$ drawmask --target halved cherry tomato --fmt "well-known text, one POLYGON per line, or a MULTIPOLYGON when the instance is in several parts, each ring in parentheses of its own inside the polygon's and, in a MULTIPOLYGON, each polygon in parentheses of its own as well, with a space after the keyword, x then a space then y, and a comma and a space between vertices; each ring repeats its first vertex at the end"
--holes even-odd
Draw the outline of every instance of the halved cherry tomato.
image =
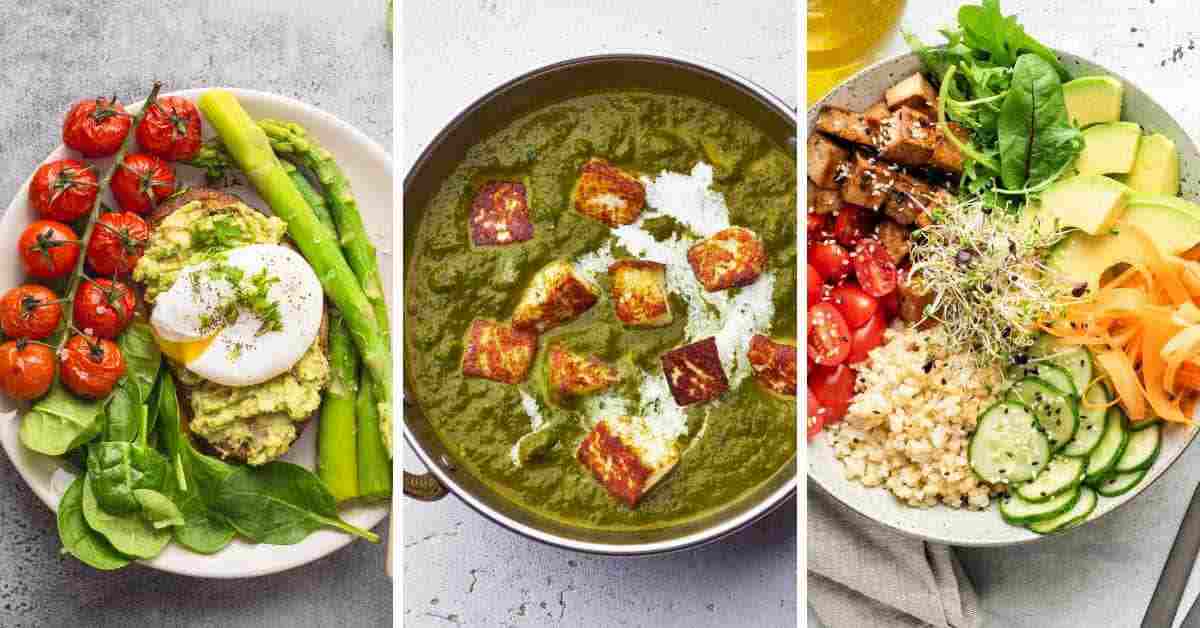
POLYGON ((114 98, 110 99, 100 98, 83 100, 74 104, 65 117, 62 130, 64 144, 88 157, 103 157, 115 154, 125 139, 132 122, 121 103, 114 98))
POLYGON ((849 364, 856 364, 866 359, 870 351, 882 344, 887 324, 884 313, 880 310, 865 324, 851 332, 851 351, 845 363, 849 364))
POLYGON ((853 397, 856 374, 854 370, 845 364, 834 366, 818 366, 809 378, 809 385, 818 400, 827 411, 824 423, 829 425, 843 418, 853 397))
POLYGON ((114 339, 121 334, 133 319, 135 304, 134 290, 121 282, 105 279, 85 278, 79 287, 74 304, 74 323, 76 327, 100 338, 114 339))
POLYGON ((111 185, 113 194, 122 209, 142 214, 149 213, 164 199, 175 192, 175 173, 166 161, 156 156, 142 153, 134 153, 126 156, 113 175, 111 185))
POLYGON ((823 280, 821 276, 812 264, 807 264, 807 296, 809 304, 816 304, 821 295, 823 284, 823 280))
POLYGON ((810 307, 808 311, 808 350, 817 364, 830 366, 843 363, 850 352, 850 330, 842 314, 830 303, 819 303, 810 307))
POLYGON ((851 329, 858 329, 867 323, 876 313, 879 307, 877 299, 866 293, 856 283, 848 282, 831 289, 832 302, 842 314, 851 329))
POLYGON ((807 215, 807 240, 810 242, 816 242, 826 237, 829 221, 827 214, 821 214, 809 211, 807 215))
POLYGON ((135 131, 137 140, 142 149, 149 153, 170 161, 177 161, 189 159, 199 151, 201 144, 201 118, 196 106, 190 101, 184 98, 175 96, 158 97, 148 108, 145 115, 135 131))
POLYGON ((810 442, 821 431, 824 426, 824 421, 827 411, 816 397, 810 386, 807 390, 807 438, 810 442))
POLYGON ((812 371, 815 365, 810 354, 806 350, 806 361, 807 367, 806 374, 810 374, 812 371))
POLYGON ((808 255, 808 262, 812 264, 826 282, 836 284, 849 275, 852 269, 850 255, 843 247, 835 242, 819 242, 810 245, 808 255))
POLYGON ((29 401, 43 396, 49 389, 53 381, 55 369, 54 351, 46 345, 24 339, 6 341, 0 345, 0 389, 8 396, 18 400, 29 401))
POLYGON ((895 290, 879 298, 880 310, 885 313, 888 321, 894 319, 899 310, 899 291, 895 290))
POLYGON ((35 284, 28 284, 8 290, 0 299, 0 331, 9 338, 18 338, 38 340, 48 337, 54 332, 60 322, 63 310, 55 293, 47 287, 35 284))
POLYGON ((865 292, 876 297, 882 297, 895 291, 897 284, 897 272, 896 267, 883 245, 875 238, 861 240, 851 256, 856 276, 860 285, 865 292))
POLYGON ((103 214, 98 218, 87 249, 87 262, 96 274, 104 276, 124 275, 131 272, 143 254, 150 237, 149 225, 137 214, 130 212, 109 212, 103 214))
POLYGON ((838 213, 833 230, 833 237, 842 245, 849 248, 853 247, 873 229, 873 218, 867 209, 848 204, 842 206, 838 213))
POLYGON ((18 242, 20 255, 27 273, 41 279, 56 279, 66 275, 72 271, 78 259, 80 252, 79 238, 69 226, 60 222, 44 220, 39 220, 30 224, 22 233, 18 242))
POLYGON ((82 397, 93 399, 104 398, 110 393, 118 380, 124 375, 126 367, 123 357, 117 345, 110 340, 77 334, 69 339, 63 348, 60 375, 63 383, 69 390, 82 397))
POLYGON ((89 213, 92 208, 98 193, 97 177, 92 167, 81 161, 70 159, 64 159, 44 164, 36 170, 30 183, 29 192, 30 203, 37 210, 41 217, 66 223, 72 222, 89 213))

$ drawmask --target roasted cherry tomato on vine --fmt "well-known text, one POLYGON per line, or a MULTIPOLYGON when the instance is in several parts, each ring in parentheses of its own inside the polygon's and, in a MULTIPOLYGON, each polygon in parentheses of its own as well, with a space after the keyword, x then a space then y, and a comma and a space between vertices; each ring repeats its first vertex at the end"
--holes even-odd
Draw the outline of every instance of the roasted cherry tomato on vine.
POLYGON ((63 310, 60 301, 52 290, 44 286, 33 284, 27 284, 9 290, 0 299, 0 329, 6 337, 11 338, 38 340, 48 337, 55 331, 61 319, 63 310))
POLYGON ((109 212, 101 215, 98 219, 87 249, 87 262, 95 273, 104 276, 124 275, 131 272, 143 254, 150 236, 150 227, 140 216, 131 212, 109 212))
POLYGON ((824 285, 822 277, 812 264, 807 264, 807 296, 809 305, 814 304, 820 299, 822 290, 824 285))
POLYGON ((81 397, 96 399, 106 397, 112 390, 118 380, 124 375, 126 368, 124 359, 117 345, 108 339, 91 337, 78 334, 69 339, 65 345, 61 354, 62 362, 60 372, 63 384, 70 390, 81 397))
POLYGON ((0 388, 7 396, 19 400, 27 401, 39 398, 47 392, 53 382, 55 369, 54 350, 43 344, 25 339, 18 339, 0 343, 0 388))
POLYGON ((851 256, 857 280, 864 291, 875 297, 882 297, 895 291, 897 284, 897 269, 890 256, 880 242, 875 238, 861 240, 851 256))
POLYGON ((817 399, 826 411, 824 419, 824 426, 834 423, 844 418, 854 394, 855 371, 846 365, 842 364, 833 367, 823 366, 818 366, 808 378, 809 385, 817 399))
POLYGON ((132 121, 122 105, 114 98, 110 99, 98 98, 79 101, 72 106, 64 120, 63 127, 63 143, 87 157, 103 157, 115 154, 120 147, 129 131, 132 121))
POLYGON ((119 281, 86 278, 80 285, 74 303, 74 323, 78 328, 101 338, 114 339, 122 333, 133 319, 135 307, 135 297, 132 288, 119 281))
POLYGON ((185 98, 174 96, 159 97, 155 102, 149 105, 145 115, 135 131, 137 140, 142 149, 149 153, 170 161, 190 160, 199 150, 201 145, 201 118, 196 106, 185 98))
POLYGON ((81 161, 70 159, 64 159, 44 164, 37 169, 31 181, 29 189, 29 199, 31 204, 43 218, 69 223, 77 220, 91 211, 98 193, 97 177, 92 167, 81 161))
POLYGON ((160 157, 142 153, 134 153, 126 156, 113 175, 111 185, 114 196, 122 209, 140 214, 149 213, 164 199, 175 192, 175 174, 170 165, 160 157))
POLYGON ((866 359, 870 351, 882 344, 887 324, 884 312, 879 311, 862 326, 852 331, 851 336, 851 351, 846 360, 846 364, 856 364, 866 359))
POLYGON ((867 323, 875 314, 879 308, 877 299, 863 291, 859 286, 852 282, 848 282, 832 289, 831 294, 832 302, 842 314, 851 329, 858 329, 867 323))
POLYGON ((30 224, 22 233, 18 242, 19 252, 27 273, 40 279, 56 279, 66 275, 72 271, 78 259, 80 252, 79 238, 69 226, 60 222, 44 220, 39 220, 30 224))
POLYGON ((840 245, 835 242, 820 242, 810 245, 808 253, 808 261, 820 274, 826 282, 836 284, 849 275, 852 269, 849 253, 840 245))
POLYGON ((808 351, 817 364, 829 366, 843 363, 850 352, 850 330, 842 314, 830 303, 819 303, 810 307, 808 311, 808 351))
POLYGON ((820 433, 824 425, 824 421, 827 411, 816 397, 810 386, 807 390, 807 438, 810 442, 816 435, 820 433))
POLYGON ((873 227, 873 221, 868 210, 854 205, 843 205, 839 211, 833 229, 833 237, 841 244, 846 247, 854 247, 858 241, 867 236, 873 227))

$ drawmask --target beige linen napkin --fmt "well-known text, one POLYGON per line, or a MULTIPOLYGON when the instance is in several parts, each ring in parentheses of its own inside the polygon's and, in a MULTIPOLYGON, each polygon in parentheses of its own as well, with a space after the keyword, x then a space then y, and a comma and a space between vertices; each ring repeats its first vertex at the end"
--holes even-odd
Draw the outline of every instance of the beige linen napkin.
POLYGON ((926 542, 897 533, 852 511, 818 488, 810 485, 808 489, 807 545, 808 549, 807 599, 826 628, 899 628, 932 626, 938 628, 978 628, 977 596, 967 575, 950 547, 926 542))

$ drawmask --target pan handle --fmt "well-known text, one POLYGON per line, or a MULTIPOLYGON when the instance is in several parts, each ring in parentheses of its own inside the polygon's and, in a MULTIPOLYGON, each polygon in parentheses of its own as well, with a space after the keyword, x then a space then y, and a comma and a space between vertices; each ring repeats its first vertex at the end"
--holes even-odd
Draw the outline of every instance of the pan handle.
POLYGON ((411 473, 406 470, 403 475, 403 491, 406 496, 422 501, 430 502, 437 501, 445 497, 450 492, 432 473, 411 473))

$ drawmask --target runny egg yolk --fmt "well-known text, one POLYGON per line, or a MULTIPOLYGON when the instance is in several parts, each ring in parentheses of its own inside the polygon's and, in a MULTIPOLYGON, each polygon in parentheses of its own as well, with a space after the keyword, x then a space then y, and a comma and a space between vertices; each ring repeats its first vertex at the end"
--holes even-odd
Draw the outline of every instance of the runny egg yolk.
POLYGON ((154 332, 154 338, 162 353, 178 363, 185 365, 189 364, 201 355, 216 338, 216 334, 195 341, 173 342, 164 339, 154 332))

